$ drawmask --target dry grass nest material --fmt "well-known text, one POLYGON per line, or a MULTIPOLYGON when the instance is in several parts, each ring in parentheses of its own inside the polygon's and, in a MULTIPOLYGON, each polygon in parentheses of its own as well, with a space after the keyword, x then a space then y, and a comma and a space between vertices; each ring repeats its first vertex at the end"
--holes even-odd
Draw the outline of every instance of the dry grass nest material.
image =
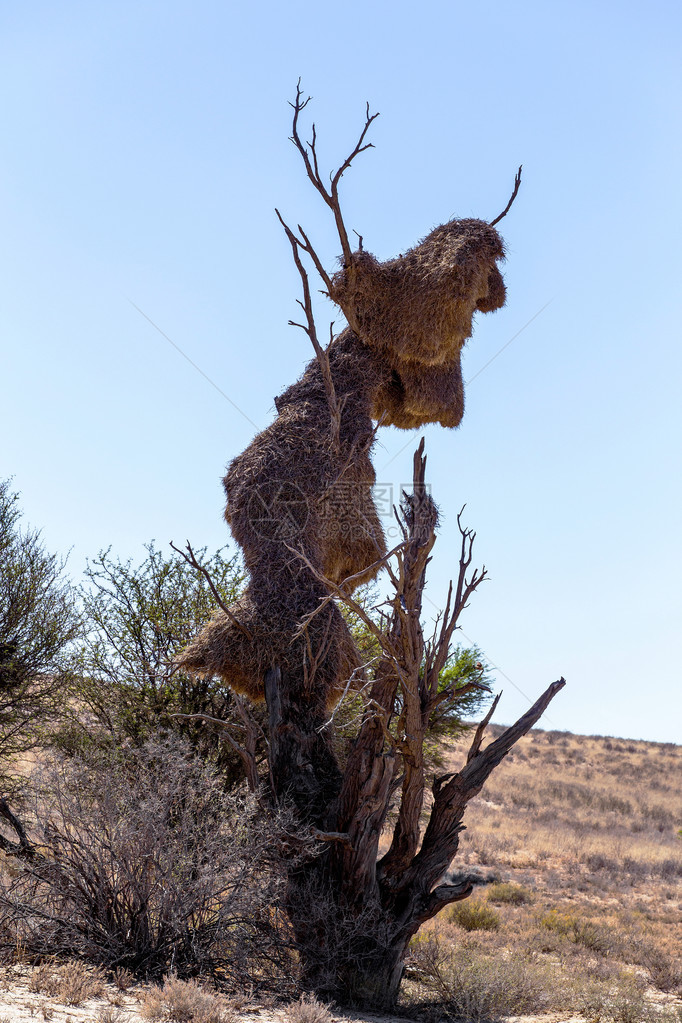
POLYGON ((437 228, 406 254, 383 263, 364 251, 354 253, 351 265, 335 275, 330 295, 347 316, 350 326, 332 341, 326 353, 336 398, 336 425, 319 360, 312 360, 301 379, 275 400, 279 416, 229 466, 224 481, 227 498, 225 517, 242 552, 250 578, 246 593, 228 613, 220 612, 178 659, 181 667, 197 674, 221 676, 232 689, 256 701, 263 698, 263 675, 273 663, 282 669, 283 683, 301 687, 321 714, 335 703, 351 675, 357 687, 365 682, 360 656, 333 596, 340 585, 349 591, 376 575, 387 546, 372 494, 375 475, 370 456, 375 434, 374 421, 409 429, 432 421, 457 427, 465 410, 459 353, 471 333, 474 311, 492 311, 505 303, 505 287, 496 263, 504 256, 503 243, 494 228, 479 220, 455 220, 437 228))

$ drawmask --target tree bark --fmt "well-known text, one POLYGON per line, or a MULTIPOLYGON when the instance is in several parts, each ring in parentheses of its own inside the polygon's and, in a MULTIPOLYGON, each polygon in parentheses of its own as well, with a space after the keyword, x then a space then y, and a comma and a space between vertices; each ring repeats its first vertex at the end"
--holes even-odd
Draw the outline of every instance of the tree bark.
POLYGON ((269 757, 276 798, 293 804, 301 821, 326 832, 332 822, 341 779, 339 768, 323 727, 325 720, 324 707, 311 705, 311 701, 303 686, 294 684, 298 680, 284 679, 279 667, 273 667, 265 675, 265 693, 268 712, 270 743, 269 757))
POLYGON ((432 780, 433 803, 425 830, 420 827, 426 781, 423 748, 433 710, 443 698, 437 683, 458 618, 486 571, 469 575, 474 534, 460 526, 462 545, 458 584, 449 597, 440 627, 432 640, 424 640, 420 618, 426 568, 435 539, 436 509, 424 485, 423 441, 415 456, 413 492, 403 504, 404 545, 397 555, 397 570, 389 570, 395 590, 390 617, 384 631, 376 636, 383 646, 364 717, 341 774, 324 729, 325 708, 313 706, 303 679, 285 678, 275 666, 266 674, 265 687, 270 733, 270 764, 276 799, 292 802, 303 825, 321 841, 321 851, 306 860, 293 863, 289 872, 286 904, 299 952, 303 987, 337 1003, 388 1012, 396 1003, 408 943, 421 925, 450 903, 469 897, 478 878, 461 877, 455 884, 444 880, 458 848, 466 807, 515 744, 534 725, 565 682, 555 681, 520 720, 483 748, 484 733, 497 703, 497 699, 475 732, 462 770, 432 780), (397 801, 397 819, 389 851, 378 860, 379 843, 393 799, 397 801))

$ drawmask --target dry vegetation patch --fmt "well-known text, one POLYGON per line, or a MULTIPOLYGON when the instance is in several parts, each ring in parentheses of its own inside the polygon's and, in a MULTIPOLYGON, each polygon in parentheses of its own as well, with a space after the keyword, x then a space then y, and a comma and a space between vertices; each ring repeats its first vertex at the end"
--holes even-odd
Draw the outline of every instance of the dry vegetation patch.
POLYGON ((164 1021, 171 1023, 230 1023, 238 1017, 226 1000, 205 989, 195 980, 184 981, 174 977, 168 977, 162 987, 154 986, 141 993, 141 1014, 145 1020, 157 1023, 164 1021))
POLYGON ((284 1012, 286 1023, 331 1023, 332 1018, 329 1006, 318 1000, 313 993, 303 993, 299 1000, 291 1003, 284 1012))
MULTIPOLYGON (((533 730, 504 762, 469 808, 460 859, 499 879, 431 921, 413 943, 405 995, 407 1003, 430 997, 444 1005, 452 1018, 482 1020, 529 1013, 572 1012, 589 1020, 625 1023, 682 1020, 682 747, 533 730)), ((462 753, 452 749, 452 766, 462 753)))
MULTIPOLYGON (((495 882, 482 885, 470 899, 452 905, 421 930, 412 943, 402 997, 403 1011, 433 1020, 453 1019, 484 1023, 510 1016, 550 1014, 553 1021, 571 1016, 595 1023, 682 1023, 682 751, 681 747, 534 731, 522 740, 470 806, 459 859, 495 882)), ((8 967, 0 997, 0 1022, 27 1023, 40 1018, 57 1023, 158 1023, 227 1023, 254 1018, 253 999, 245 994, 241 1004, 195 982, 166 978, 162 986, 140 989, 129 971, 119 967, 106 982, 103 973, 81 964, 48 959, 36 966, 8 967)), ((326 1023, 343 1018, 332 1008, 307 996, 256 1016, 260 1023, 326 1023)))
POLYGON ((59 963, 55 961, 47 961, 34 968, 28 982, 29 991, 46 995, 66 1005, 77 1006, 88 1000, 103 996, 105 980, 103 973, 98 969, 85 966, 79 962, 59 963))

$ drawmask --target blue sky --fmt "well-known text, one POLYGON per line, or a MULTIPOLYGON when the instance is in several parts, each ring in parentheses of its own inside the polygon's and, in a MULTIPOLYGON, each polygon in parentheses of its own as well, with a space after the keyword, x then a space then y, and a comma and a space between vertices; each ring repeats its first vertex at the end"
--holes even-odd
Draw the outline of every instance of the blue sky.
MULTIPOLYGON (((1 128, 0 477, 13 475, 28 521, 43 528, 46 545, 69 554, 73 577, 102 546, 137 560, 150 538, 218 547, 225 541, 220 480, 225 466, 273 416, 273 397, 298 375, 310 356, 307 338, 286 325, 295 310, 299 282, 273 208, 304 224, 331 268, 339 251, 330 218, 305 179, 288 136, 296 78, 312 96, 322 158, 330 168, 353 146, 368 101, 381 114, 372 131, 375 148, 362 156, 343 182, 345 220, 380 258, 391 257, 452 216, 494 217, 506 204, 518 163, 525 164, 522 192, 501 227, 507 246, 507 306, 480 320, 466 351, 467 412, 459 430, 425 429, 430 477, 444 520, 428 588, 434 614, 456 565, 456 512, 466 502, 465 520, 477 530, 477 555, 491 573, 461 624, 500 670, 500 721, 509 721, 561 673, 569 680, 544 724, 573 731, 682 742, 680 667, 680 386, 681 72, 682 14, 674 2, 463 4, 455 2, 312 4, 220 4, 212 0, 27 3, 0 12, 1 128), (214 382, 211 386, 134 307, 139 307, 214 382)), ((418 435, 382 429, 375 455, 378 480, 396 489, 407 480, 418 435)), ((339 313, 320 302, 321 332, 339 313)))

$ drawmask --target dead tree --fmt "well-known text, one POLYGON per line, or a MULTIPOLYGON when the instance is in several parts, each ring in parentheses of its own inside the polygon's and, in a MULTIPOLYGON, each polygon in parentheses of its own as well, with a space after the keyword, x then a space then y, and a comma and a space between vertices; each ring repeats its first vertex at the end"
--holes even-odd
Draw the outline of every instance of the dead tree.
POLYGON ((296 862, 289 872, 287 906, 300 957, 303 986, 337 1002, 388 1010, 396 1001, 407 945, 419 926, 445 906, 470 895, 473 881, 465 877, 449 884, 445 877, 457 851, 465 808, 517 740, 533 726, 565 681, 556 681, 515 725, 484 747, 484 731, 496 704, 475 732, 466 764, 453 774, 427 779, 423 746, 438 707, 458 694, 442 691, 441 676, 460 615, 486 574, 471 569, 474 534, 462 525, 459 570, 434 636, 424 637, 421 615, 426 570, 436 538, 437 510, 426 488, 423 443, 415 455, 412 493, 405 494, 401 514, 402 542, 388 554, 371 493, 374 474, 369 457, 376 423, 411 428, 431 421, 457 427, 464 408, 460 355, 475 313, 502 307, 506 290, 497 265, 505 250, 492 222, 456 219, 437 228, 409 252, 381 264, 361 246, 353 252, 340 207, 339 181, 355 157, 369 147, 366 136, 375 115, 369 113, 355 148, 326 184, 319 168, 314 125, 310 143, 302 142, 298 122, 307 102, 298 88, 294 105, 292 139, 303 160, 308 177, 333 214, 342 250, 340 271, 328 274, 306 232, 283 223, 302 282, 304 328, 316 354, 302 379, 276 400, 278 417, 230 466, 226 476, 227 518, 250 575, 249 589, 239 603, 221 611, 179 658, 186 670, 217 675, 250 699, 266 699, 269 723, 269 774, 275 800, 294 806, 302 832, 318 840, 317 854, 296 862), (345 314, 349 326, 324 349, 318 339, 305 260, 312 262, 328 294, 345 314), (342 767, 335 756, 329 720, 334 705, 348 688, 360 689, 363 711, 355 738, 342 767), (373 578, 382 567, 388 574, 393 592, 379 622, 351 595, 359 582, 373 578), (380 653, 374 665, 361 665, 340 610, 343 604, 355 611, 376 641, 380 653), (378 859, 379 840, 393 806, 397 815, 389 850, 378 859), (332 520, 323 521, 321 509, 331 492, 343 498, 332 520), (421 827, 428 783, 433 795, 426 828, 421 827))
POLYGON ((457 852, 465 809, 516 742, 535 724, 565 681, 554 681, 527 713, 495 740, 484 747, 484 732, 497 704, 497 698, 474 734, 468 755, 460 771, 431 778, 432 803, 425 828, 422 821, 428 784, 423 747, 434 714, 442 702, 466 694, 467 686, 453 693, 438 684, 460 615, 486 574, 471 569, 474 534, 459 522, 461 544, 458 575, 434 634, 425 639, 421 617, 426 568, 436 539, 437 510, 424 484, 425 460, 422 441, 415 455, 412 493, 404 495, 401 516, 404 541, 388 568, 391 584, 390 610, 379 625, 354 598, 331 586, 336 596, 360 615, 382 649, 361 722, 343 771, 329 771, 330 747, 321 758, 315 753, 325 731, 307 717, 291 679, 283 680, 278 669, 272 669, 266 680, 271 740, 271 768, 280 800, 293 796, 304 820, 315 828, 323 848, 315 859, 296 867, 289 878, 288 909, 301 957, 303 986, 335 1001, 386 1010, 396 1003, 407 945, 420 926, 450 903, 470 896, 476 879, 461 875, 453 885, 444 880, 457 852), (397 812, 389 851, 378 859, 379 842, 392 804, 397 812), (325 809, 311 817, 311 806, 325 809))
POLYGON ((275 399, 278 416, 229 465, 223 481, 227 499, 225 517, 243 555, 249 583, 238 601, 220 610, 182 654, 178 662, 187 672, 222 677, 232 690, 253 700, 264 699, 264 675, 274 662, 285 676, 306 669, 306 702, 317 704, 320 715, 338 700, 350 678, 364 684, 358 652, 341 613, 330 595, 326 580, 348 592, 376 575, 386 558, 386 541, 372 492, 375 474, 370 455, 377 429, 386 424, 405 429, 433 422, 456 428, 465 411, 460 351, 473 329, 473 315, 498 310, 505 302, 505 287, 498 264, 504 256, 504 245, 495 227, 483 220, 455 219, 432 230, 422 241, 395 259, 381 262, 361 246, 353 253, 339 203, 338 182, 355 157, 369 147, 365 140, 374 117, 368 113, 356 147, 325 185, 319 168, 314 125, 310 144, 302 143, 298 120, 307 103, 297 89, 291 137, 302 156, 310 180, 332 210, 343 254, 341 269, 328 275, 307 233, 299 226, 294 232, 281 217, 303 288, 301 326, 313 345, 315 356, 300 380, 275 399), (328 294, 343 312, 349 324, 323 348, 319 340, 306 265, 312 261, 328 294), (309 623, 304 635, 297 628, 306 616, 309 623), (293 544, 302 556, 297 560, 288 549, 293 544))

